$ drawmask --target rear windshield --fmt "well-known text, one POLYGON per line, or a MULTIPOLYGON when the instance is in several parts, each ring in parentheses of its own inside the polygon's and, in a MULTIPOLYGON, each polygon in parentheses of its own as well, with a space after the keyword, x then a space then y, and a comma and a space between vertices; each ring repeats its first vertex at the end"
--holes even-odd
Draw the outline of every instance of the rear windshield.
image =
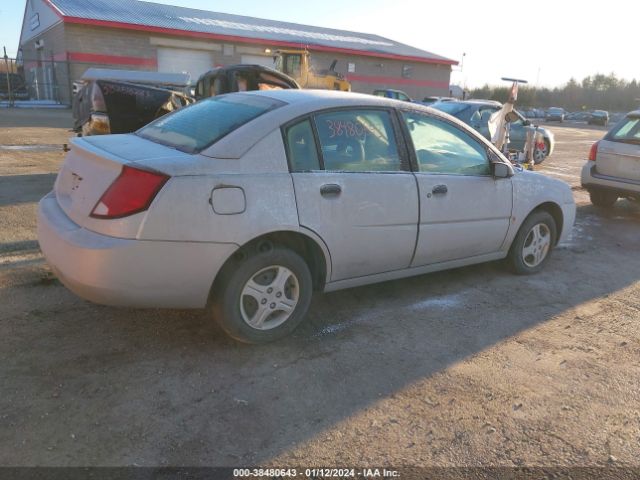
POLYGON ((146 139, 169 146, 188 153, 196 153, 210 146, 234 130, 269 111, 284 105, 281 101, 266 97, 234 93, 202 100, 195 104, 163 117, 138 130, 136 134, 146 139))
POLYGON ((640 144, 640 117, 627 117, 615 127, 610 132, 606 137, 606 140, 627 143, 640 144))

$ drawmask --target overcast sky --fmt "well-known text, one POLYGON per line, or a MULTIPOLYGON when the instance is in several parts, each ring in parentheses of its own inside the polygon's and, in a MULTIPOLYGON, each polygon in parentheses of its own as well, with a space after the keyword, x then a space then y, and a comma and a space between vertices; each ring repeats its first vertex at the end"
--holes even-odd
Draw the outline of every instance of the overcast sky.
MULTIPOLYGON (((162 3, 202 9, 376 34, 460 61, 465 52, 464 71, 454 71, 451 82, 475 87, 486 83, 499 84, 502 76, 525 78, 534 84, 553 86, 564 84, 572 75, 578 79, 596 73, 616 73, 619 77, 640 79, 640 57, 637 53, 640 5, 637 0, 615 0, 591 2, 568 0, 534 0, 530 2, 514 0, 461 0, 453 1, 403 0, 236 0, 232 1, 210 0, 158 0, 162 3)), ((9 55, 13 56, 17 50, 25 0, 0 0, 0 46, 6 45, 9 55)))

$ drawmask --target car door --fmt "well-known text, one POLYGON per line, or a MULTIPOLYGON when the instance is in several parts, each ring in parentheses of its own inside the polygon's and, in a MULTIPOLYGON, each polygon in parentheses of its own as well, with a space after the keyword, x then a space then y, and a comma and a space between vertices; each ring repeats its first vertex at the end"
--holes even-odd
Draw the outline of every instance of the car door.
POLYGON ((453 123, 417 111, 402 111, 401 116, 413 149, 420 199, 420 221, 418 242, 412 267, 455 260, 498 252, 503 245, 510 222, 513 199, 512 179, 496 179, 492 177, 487 147, 469 133, 453 123))
POLYGON ((418 189, 406 157, 397 146, 399 126, 391 110, 356 108, 321 112, 285 128, 284 135, 294 185, 300 225, 313 231, 323 239, 330 253, 332 269, 330 282, 408 268, 415 248, 418 219, 418 189))

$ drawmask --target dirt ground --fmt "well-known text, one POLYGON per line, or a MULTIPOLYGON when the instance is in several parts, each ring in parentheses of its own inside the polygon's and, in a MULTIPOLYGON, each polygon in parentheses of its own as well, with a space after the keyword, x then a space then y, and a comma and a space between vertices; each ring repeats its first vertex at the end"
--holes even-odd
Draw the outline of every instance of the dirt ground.
POLYGON ((610 212, 594 209, 579 186, 579 171, 591 143, 603 135, 603 130, 579 125, 552 125, 558 148, 539 170, 572 183, 579 212, 571 241, 557 249, 543 274, 525 278, 513 276, 495 263, 316 296, 306 323, 290 338, 264 347, 247 347, 228 340, 202 311, 131 310, 97 306, 75 297, 52 276, 39 251, 35 231, 36 201, 50 190, 63 157, 60 146, 68 141, 69 111, 0 110, 0 271, 0 466, 181 466, 297 465, 318 466, 567 466, 640 465, 640 205, 621 200, 610 212), (37 150, 9 150, 6 145, 44 145, 37 150))

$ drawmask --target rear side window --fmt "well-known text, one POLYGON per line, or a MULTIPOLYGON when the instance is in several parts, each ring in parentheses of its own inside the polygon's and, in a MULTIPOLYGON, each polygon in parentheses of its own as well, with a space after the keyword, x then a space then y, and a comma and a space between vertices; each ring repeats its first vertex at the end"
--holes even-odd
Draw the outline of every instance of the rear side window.
POLYGON ((373 172, 382 171, 401 171, 402 167, 390 114, 386 111, 363 109, 365 110, 342 110, 321 114, 315 117, 325 170, 331 171, 373 172))
POLYGON ((320 165, 312 128, 309 120, 305 120, 286 129, 286 136, 287 152, 292 172, 300 172, 317 170, 321 169, 320 165))
POLYGON ((607 136, 607 140, 608 140, 626 143, 640 144, 640 117, 628 117, 611 131, 607 136))
POLYGON ((229 133, 263 114, 285 104, 281 101, 260 96, 236 94, 230 94, 206 99, 186 108, 181 109, 174 113, 163 117, 137 131, 137 135, 149 140, 169 146, 188 153, 198 152, 208 147, 229 133))

